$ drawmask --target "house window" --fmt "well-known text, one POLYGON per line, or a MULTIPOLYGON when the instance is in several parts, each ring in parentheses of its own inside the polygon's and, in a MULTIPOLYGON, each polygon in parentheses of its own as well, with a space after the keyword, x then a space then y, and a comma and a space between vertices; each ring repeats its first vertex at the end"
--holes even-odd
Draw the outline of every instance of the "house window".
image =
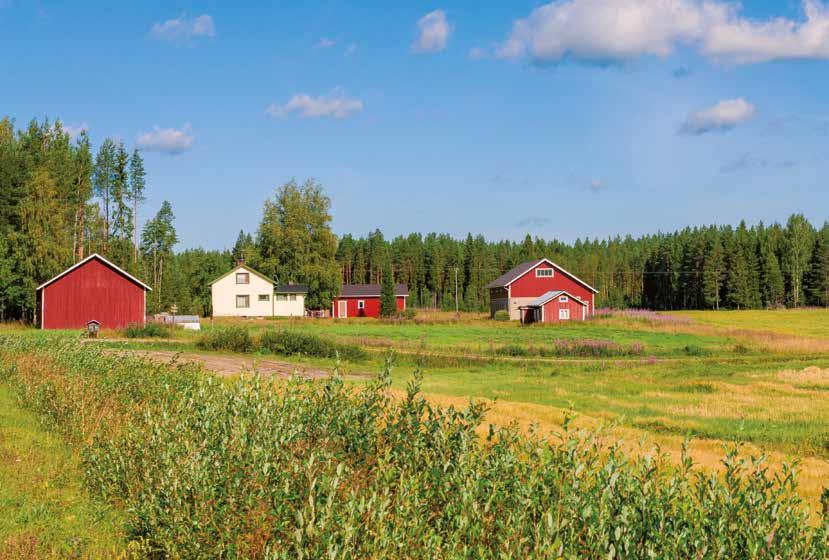
POLYGON ((551 268, 539 268, 535 270, 536 276, 537 277, 541 278, 542 277, 553 277, 553 269, 551 268))
POLYGON ((292 301, 296 301, 297 297, 296 294, 290 294, 289 296, 289 300, 292 301))
POLYGON ((569 300, 570 299, 566 296, 560 296, 558 301, 562 303, 567 303, 569 300))
POLYGON ((568 309, 560 309, 559 312, 559 320, 569 320, 570 316, 570 310, 568 309))
POLYGON ((236 307, 239 308, 249 308, 249 300, 250 296, 248 295, 237 295, 236 298, 236 307))
POLYGON ((358 300, 357 303, 357 308, 361 310, 365 308, 365 301, 363 300, 358 300))
POLYGON ((236 273, 236 284, 249 284, 249 274, 247 273, 236 273))
POLYGON ((266 302, 270 301, 270 295, 268 294, 260 294, 258 297, 258 301, 262 302, 266 302))
POLYGON ((276 301, 286 301, 288 300, 288 296, 285 294, 277 294, 276 297, 276 301))

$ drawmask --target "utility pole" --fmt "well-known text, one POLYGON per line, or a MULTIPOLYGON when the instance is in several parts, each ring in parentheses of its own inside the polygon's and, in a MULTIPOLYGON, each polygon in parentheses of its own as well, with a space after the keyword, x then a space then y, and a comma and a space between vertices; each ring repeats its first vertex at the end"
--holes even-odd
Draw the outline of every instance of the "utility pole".
POLYGON ((456 317, 459 318, 459 313, 458 290, 458 267, 456 266, 454 267, 455 277, 455 299, 456 317))

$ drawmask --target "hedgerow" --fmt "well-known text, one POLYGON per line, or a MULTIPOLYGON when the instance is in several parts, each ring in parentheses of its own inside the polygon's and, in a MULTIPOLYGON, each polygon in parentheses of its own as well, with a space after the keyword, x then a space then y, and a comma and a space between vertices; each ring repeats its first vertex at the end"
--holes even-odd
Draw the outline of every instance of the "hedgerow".
POLYGON ((110 356, 86 345, 37 337, 0 337, 0 378, 16 387, 22 399, 81 448, 87 488, 126 511, 134 538, 152 548, 159 557, 210 558, 825 558, 829 551, 829 524, 809 525, 809 512, 797 494, 796 470, 788 466, 773 476, 760 457, 746 461, 731 449, 724 458, 722 476, 696 470, 686 455, 678 466, 657 452, 645 457, 629 457, 620 447, 605 445, 600 434, 580 433, 567 426, 557 439, 490 427, 486 437, 477 435, 486 409, 477 403, 462 409, 434 407, 419 394, 419 376, 410 381, 405 399, 396 400, 389 394, 390 363, 374 381, 357 389, 337 375, 317 382, 295 378, 276 389, 258 376, 222 383, 194 366, 160 366, 147 360, 110 356))
POLYGON ((364 361, 368 356, 365 350, 354 344, 338 343, 315 334, 288 330, 268 330, 263 333, 259 340, 259 350, 288 356, 297 355, 333 358, 338 356, 342 359, 350 361, 364 361))

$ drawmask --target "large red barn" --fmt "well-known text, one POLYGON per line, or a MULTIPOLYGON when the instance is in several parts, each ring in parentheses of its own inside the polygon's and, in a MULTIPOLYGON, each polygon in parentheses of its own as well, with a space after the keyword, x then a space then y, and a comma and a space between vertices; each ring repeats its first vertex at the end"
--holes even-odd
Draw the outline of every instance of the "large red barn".
POLYGON ((543 322, 585 319, 593 315, 596 289, 548 259, 544 258, 519 264, 487 285, 490 292, 491 315, 500 310, 508 311, 510 319, 531 322, 539 321, 543 322))
POLYGON ((110 329, 121 328, 133 323, 145 323, 146 291, 152 291, 150 287, 98 254, 93 254, 38 287, 36 291, 37 321, 42 329, 84 329, 90 321, 97 321, 101 328, 110 329))
MULTIPOLYGON (((377 284, 348 284, 342 286, 340 294, 332 301, 332 317, 337 318, 360 317, 380 317, 380 306, 381 286, 377 284)), ((398 311, 406 310, 406 299, 408 295, 408 287, 402 283, 395 286, 396 303, 398 311)))

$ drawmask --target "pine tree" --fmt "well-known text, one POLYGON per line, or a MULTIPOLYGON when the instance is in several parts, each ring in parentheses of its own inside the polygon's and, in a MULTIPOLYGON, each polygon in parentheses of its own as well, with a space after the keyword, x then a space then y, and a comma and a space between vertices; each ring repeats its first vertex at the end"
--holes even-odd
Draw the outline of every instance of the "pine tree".
POLYGON ((73 155, 72 167, 74 187, 71 203, 73 207, 72 245, 72 254, 74 259, 78 261, 83 259, 86 240, 87 216, 87 210, 92 194, 92 183, 93 163, 90 138, 85 130, 80 133, 73 155))
POLYGON ((94 183, 94 192, 102 200, 103 223, 104 227, 103 236, 103 250, 106 254, 108 250, 111 231, 112 197, 115 180, 116 154, 116 148, 114 143, 110 138, 106 138, 100 147, 96 156, 93 179, 94 183))
POLYGON ((143 159, 139 151, 135 148, 130 159, 128 199, 132 204, 132 221, 133 243, 133 263, 134 267, 138 267, 138 233, 139 207, 145 200, 144 192, 146 185, 143 159))

